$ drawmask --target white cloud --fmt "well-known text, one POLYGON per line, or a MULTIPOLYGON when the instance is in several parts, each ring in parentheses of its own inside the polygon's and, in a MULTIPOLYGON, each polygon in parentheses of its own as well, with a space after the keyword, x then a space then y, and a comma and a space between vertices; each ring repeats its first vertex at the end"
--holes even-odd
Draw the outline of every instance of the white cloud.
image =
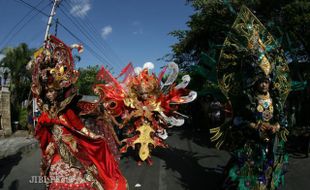
POLYGON ((134 30, 132 33, 135 35, 142 34, 143 34, 143 30, 140 22, 138 21, 134 21, 130 24, 133 26, 134 30))
POLYGON ((132 32, 134 35, 143 34, 143 30, 144 29, 141 28, 137 29, 137 30, 132 32))
POLYGON ((140 22, 138 21, 133 21, 132 24, 134 26, 140 26, 140 22))
POLYGON ((102 27, 101 35, 105 40, 109 34, 110 35, 111 34, 113 29, 112 28, 109 24, 107 27, 106 25, 103 29, 102 27))
POLYGON ((91 5, 90 0, 71 0, 71 8, 70 13, 74 16, 84 18, 90 10, 91 9, 91 5))

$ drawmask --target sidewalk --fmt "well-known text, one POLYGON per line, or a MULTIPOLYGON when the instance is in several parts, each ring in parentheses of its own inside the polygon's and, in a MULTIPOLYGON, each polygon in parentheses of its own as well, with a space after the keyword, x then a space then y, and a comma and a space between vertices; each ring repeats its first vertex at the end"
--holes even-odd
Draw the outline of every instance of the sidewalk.
POLYGON ((28 137, 24 135, 20 136, 18 134, 16 135, 13 134, 11 137, 5 138, 0 139, 0 160, 7 157, 12 156, 20 152, 23 153, 38 147, 38 143, 36 139, 32 138, 26 138, 28 137))

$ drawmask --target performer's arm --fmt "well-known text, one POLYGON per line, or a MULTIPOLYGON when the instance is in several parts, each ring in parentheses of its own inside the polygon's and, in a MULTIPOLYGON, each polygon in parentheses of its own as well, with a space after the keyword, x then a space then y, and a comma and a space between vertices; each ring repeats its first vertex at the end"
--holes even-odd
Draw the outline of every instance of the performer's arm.
POLYGON ((103 138, 103 137, 94 133, 85 127, 84 126, 81 130, 82 133, 89 137, 93 139, 96 139, 103 138))
POLYGON ((254 129, 259 130, 263 132, 270 131, 273 133, 274 133, 278 131, 279 131, 280 127, 279 123, 272 124, 258 121, 257 123, 253 123, 253 122, 249 124, 250 127, 254 129))
POLYGON ((93 139, 98 139, 103 137, 94 133, 84 126, 84 125, 80 119, 77 115, 72 109, 68 109, 65 114, 67 122, 69 122, 72 127, 76 130, 80 131, 81 132, 85 135, 93 139))

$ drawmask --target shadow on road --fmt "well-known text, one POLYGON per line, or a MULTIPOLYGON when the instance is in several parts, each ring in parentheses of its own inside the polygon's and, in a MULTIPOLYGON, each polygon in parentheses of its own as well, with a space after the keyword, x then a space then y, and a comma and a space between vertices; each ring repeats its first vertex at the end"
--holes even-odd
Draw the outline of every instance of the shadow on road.
POLYGON ((197 156, 197 153, 187 151, 174 148, 155 150, 154 149, 153 156, 157 157, 165 161, 165 170, 172 170, 178 172, 181 176, 177 178, 184 189, 194 190, 199 189, 206 187, 209 189, 215 190, 219 189, 221 183, 222 177, 222 168, 218 167, 219 168, 212 168, 204 167, 199 164, 199 160, 210 157, 218 157, 215 155, 197 156))
POLYGON ((309 157, 310 143, 310 135, 308 136, 290 136, 287 145, 287 150, 289 154, 290 152, 290 157, 298 159, 308 158, 309 157))
MULTIPOLYGON (((18 154, 13 155, 0 160, 0 188, 3 188, 4 184, 5 183, 3 183, 6 178, 10 173, 13 167, 17 165, 19 165, 18 164, 22 158, 21 153, 16 153, 18 154)), ((18 180, 15 180, 10 186, 10 190, 13 190, 18 189, 18 180)))
POLYGON ((171 131, 172 133, 176 131, 178 131, 180 136, 180 139, 183 140, 185 139, 190 140, 198 145, 206 147, 212 147, 213 145, 210 140, 210 135, 209 128, 206 127, 205 129, 199 129, 191 128, 191 126, 187 126, 179 129, 171 129, 171 131))
POLYGON ((19 180, 14 180, 11 184, 10 183, 9 190, 18 190, 19 184, 19 180))

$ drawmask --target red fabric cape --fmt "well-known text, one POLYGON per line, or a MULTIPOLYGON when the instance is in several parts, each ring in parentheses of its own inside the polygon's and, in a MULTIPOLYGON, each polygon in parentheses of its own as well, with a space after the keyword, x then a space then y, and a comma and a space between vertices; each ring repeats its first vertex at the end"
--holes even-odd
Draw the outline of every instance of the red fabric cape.
POLYGON ((48 114, 43 112, 41 116, 38 119, 38 124, 36 127, 36 137, 39 141, 42 152, 43 158, 46 158, 45 150, 50 141, 54 141, 51 131, 51 127, 55 124, 64 126, 63 131, 72 135, 77 143, 78 152, 70 152, 85 166, 90 166, 94 163, 99 173, 95 176, 97 179, 103 186, 105 190, 123 190, 127 189, 127 182, 123 175, 122 175, 118 165, 109 149, 105 139, 97 139, 95 140, 88 137, 79 133, 78 131, 85 126, 83 124, 77 115, 73 110, 67 109, 63 115, 67 122, 62 121, 58 118, 54 119, 49 118, 48 114))

